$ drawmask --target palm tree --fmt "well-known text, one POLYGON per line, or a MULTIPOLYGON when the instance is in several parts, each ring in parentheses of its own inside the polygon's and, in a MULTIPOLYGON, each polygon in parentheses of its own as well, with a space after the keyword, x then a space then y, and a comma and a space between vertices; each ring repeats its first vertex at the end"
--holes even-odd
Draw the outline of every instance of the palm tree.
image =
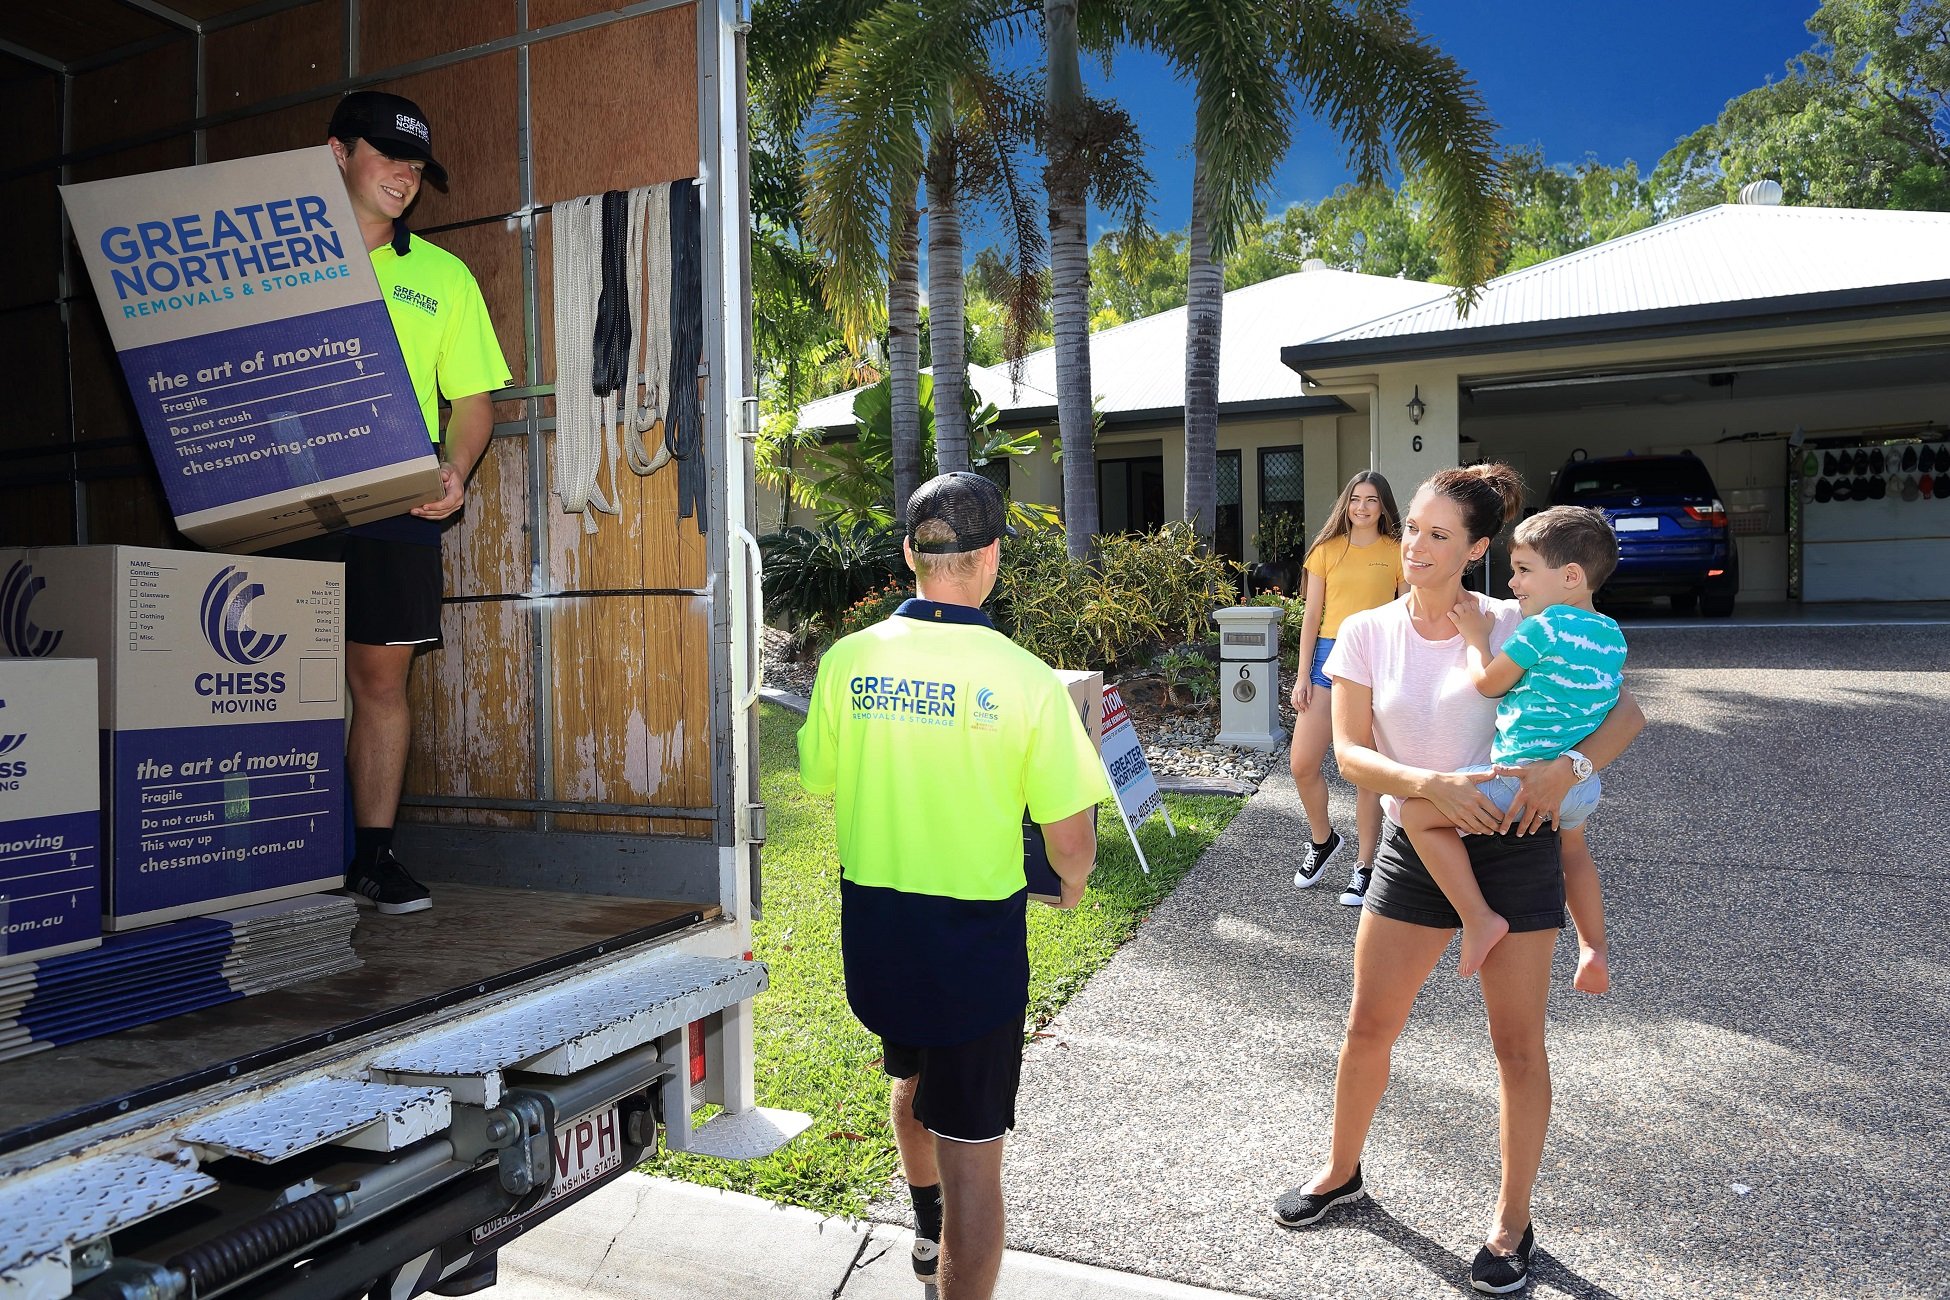
POLYGON ((867 324, 858 306, 889 270, 890 373, 896 380, 896 492, 902 491, 908 464, 918 465, 918 400, 906 377, 918 373, 918 334, 912 354, 907 351, 908 291, 900 282, 912 262, 899 239, 913 230, 909 207, 916 177, 927 180, 931 358, 937 395, 937 454, 944 469, 968 468, 961 205, 968 201, 990 201, 1008 214, 1015 264, 1033 285, 1040 258, 1040 231, 1026 216, 1030 203, 1013 156, 1030 139, 1031 116, 1020 110, 1019 96, 991 66, 986 45, 992 29, 1010 12, 996 0, 950 0, 925 12, 910 3, 882 3, 857 24, 834 52, 821 93, 831 115, 809 144, 807 224, 833 256, 835 273, 828 281, 829 299, 857 330, 867 324))
POLYGON ((1215 513, 1217 408, 1224 258, 1258 213, 1257 196, 1290 143, 1295 98, 1347 142, 1363 180, 1380 177, 1396 154, 1432 181, 1434 225, 1443 268, 1466 310, 1491 273, 1508 214, 1493 148, 1494 128, 1468 75, 1415 30, 1400 0, 1357 0, 1353 7, 1327 0, 1128 0, 1133 35, 1161 50, 1197 84, 1186 360, 1185 517, 1206 539, 1212 536, 1215 513))
POLYGON ((1068 552, 1077 557, 1088 554, 1099 527, 1089 342, 1089 281, 1086 191, 1087 175, 1082 138, 1084 96, 1080 66, 1077 0, 1044 0, 1047 52, 1045 115, 1049 143, 1044 185, 1048 194, 1052 308, 1059 434, 1063 457, 1063 504, 1068 552))

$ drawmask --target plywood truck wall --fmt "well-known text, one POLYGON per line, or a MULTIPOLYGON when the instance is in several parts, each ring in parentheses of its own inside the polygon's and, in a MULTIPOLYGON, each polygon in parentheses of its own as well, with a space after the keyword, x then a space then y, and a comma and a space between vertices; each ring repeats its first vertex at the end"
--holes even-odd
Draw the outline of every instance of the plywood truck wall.
MULTIPOLYGON (((0 354, 10 358, 12 418, 0 422, 0 546, 112 542, 179 546, 87 280, 63 240, 54 185, 319 143, 335 97, 349 81, 410 96, 427 111, 452 188, 422 190, 412 226, 465 260, 477 275, 516 382, 496 400, 496 441, 473 479, 464 516, 446 539, 445 648, 419 660, 412 684, 417 724, 402 819, 440 827, 426 875, 467 875, 482 831, 580 832, 606 862, 648 833, 703 850, 730 839, 713 719, 725 717, 723 650, 713 651, 712 619, 724 620, 725 519, 712 518, 708 534, 676 518, 676 470, 620 478, 623 513, 590 536, 549 497, 554 362, 548 205, 568 197, 695 176, 701 155, 703 40, 713 39, 693 3, 608 4, 593 0, 317 0, 264 14, 265 5, 213 0, 191 8, 209 23, 201 36, 158 37, 113 63, 63 76, 6 60, 0 100, 23 165, 1 169, 0 235, 13 263, 0 290, 0 354), (223 27, 225 13, 263 15, 223 27)), ((546 884, 523 874, 549 871, 589 892, 638 893, 632 869, 583 872, 575 855, 495 853, 496 884, 546 884)), ((707 379, 705 429, 723 428, 722 364, 707 379)), ((722 195, 705 187, 707 249, 722 195)), ((102 0, 103 23, 147 17, 102 0)), ((705 437, 713 479, 725 472, 717 437, 705 437)), ((707 314, 717 280, 707 254, 707 314)))

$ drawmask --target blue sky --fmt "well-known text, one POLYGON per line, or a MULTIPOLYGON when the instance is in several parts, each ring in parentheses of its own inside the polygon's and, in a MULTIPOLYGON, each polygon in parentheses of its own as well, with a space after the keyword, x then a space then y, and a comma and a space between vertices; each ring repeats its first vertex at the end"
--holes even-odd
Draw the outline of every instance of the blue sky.
MULTIPOLYGON (((1410 6, 1418 25, 1475 78, 1504 144, 1540 144, 1550 162, 1576 162, 1591 154, 1611 165, 1632 158, 1647 172, 1678 139, 1716 118, 1727 100, 1782 73, 1788 60, 1812 44, 1804 25, 1818 0, 1635 0, 1631 3, 1595 3, 1590 0, 1422 0, 1410 6)), ((1188 220, 1194 95, 1155 55, 1120 53, 1107 80, 1098 67, 1086 65, 1086 79, 1132 112, 1146 140, 1153 179, 1153 223, 1160 229, 1181 229, 1188 220)), ((1275 211, 1294 201, 1316 201, 1348 178, 1342 149, 1320 128, 1302 119, 1292 153, 1274 176, 1268 203, 1275 211)), ((1093 211, 1093 235, 1106 223, 1093 211)))

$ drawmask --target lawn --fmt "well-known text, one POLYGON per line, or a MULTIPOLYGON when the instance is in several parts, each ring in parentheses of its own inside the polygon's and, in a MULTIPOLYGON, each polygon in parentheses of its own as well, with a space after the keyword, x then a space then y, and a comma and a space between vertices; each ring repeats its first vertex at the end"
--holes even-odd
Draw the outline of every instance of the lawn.
MULTIPOLYGON (((879 1042, 854 1020, 845 1002, 839 947, 839 899, 831 800, 806 794, 798 781, 795 737, 799 717, 765 704, 761 724, 761 794, 768 811, 768 840, 764 848, 763 915, 754 925, 754 949, 770 969, 771 988, 754 1002, 759 1103, 809 1113, 814 1122, 804 1135, 767 1160, 745 1163, 664 1154, 643 1166, 647 1172, 745 1192, 827 1213, 859 1215, 898 1169, 887 1117, 888 1081, 879 1069, 879 1042)), ((1101 968, 1237 813, 1238 799, 1166 796, 1178 833, 1173 839, 1157 817, 1139 833, 1153 871, 1144 876, 1110 806, 1100 809, 1101 858, 1084 903, 1071 913, 1031 903, 1028 932, 1032 967, 1031 1016, 1037 1024, 1047 1020, 1101 968)))

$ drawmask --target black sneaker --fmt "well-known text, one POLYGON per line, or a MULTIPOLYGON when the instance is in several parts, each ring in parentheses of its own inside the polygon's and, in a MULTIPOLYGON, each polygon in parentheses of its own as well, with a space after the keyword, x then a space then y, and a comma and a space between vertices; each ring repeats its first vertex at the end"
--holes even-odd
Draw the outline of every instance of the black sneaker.
POLYGON ((1372 869, 1367 866, 1357 866, 1350 877, 1348 885, 1339 898, 1341 905, 1358 908, 1362 905, 1372 877, 1372 869))
POLYGON ((1471 1267, 1471 1285, 1478 1293, 1503 1294, 1518 1290, 1527 1284, 1530 1274, 1530 1262, 1535 1246, 1532 1227, 1527 1225, 1516 1252, 1511 1255, 1495 1254, 1486 1245, 1479 1249, 1471 1267))
POLYGON ((1336 1206, 1362 1198, 1365 1194, 1361 1169, 1358 1165, 1350 1180, 1337 1187, 1319 1192, 1306 1192, 1299 1188, 1290 1189, 1275 1200, 1272 1217, 1281 1227, 1294 1228, 1312 1225, 1321 1219, 1336 1206))
POLYGON ((1309 843, 1301 867, 1293 877, 1294 888, 1305 889, 1316 883, 1329 863, 1343 847, 1343 838, 1337 833, 1330 830, 1329 839, 1320 843, 1309 843))
POLYGON ((382 915, 397 915, 427 910, 432 906, 430 891, 413 879, 388 849, 381 849, 370 865, 353 864, 346 875, 346 889, 360 904, 375 906, 382 915))
POLYGON ((911 1249, 911 1267, 917 1280, 931 1287, 937 1282, 940 1247, 938 1241, 920 1236, 918 1228, 911 1249))

